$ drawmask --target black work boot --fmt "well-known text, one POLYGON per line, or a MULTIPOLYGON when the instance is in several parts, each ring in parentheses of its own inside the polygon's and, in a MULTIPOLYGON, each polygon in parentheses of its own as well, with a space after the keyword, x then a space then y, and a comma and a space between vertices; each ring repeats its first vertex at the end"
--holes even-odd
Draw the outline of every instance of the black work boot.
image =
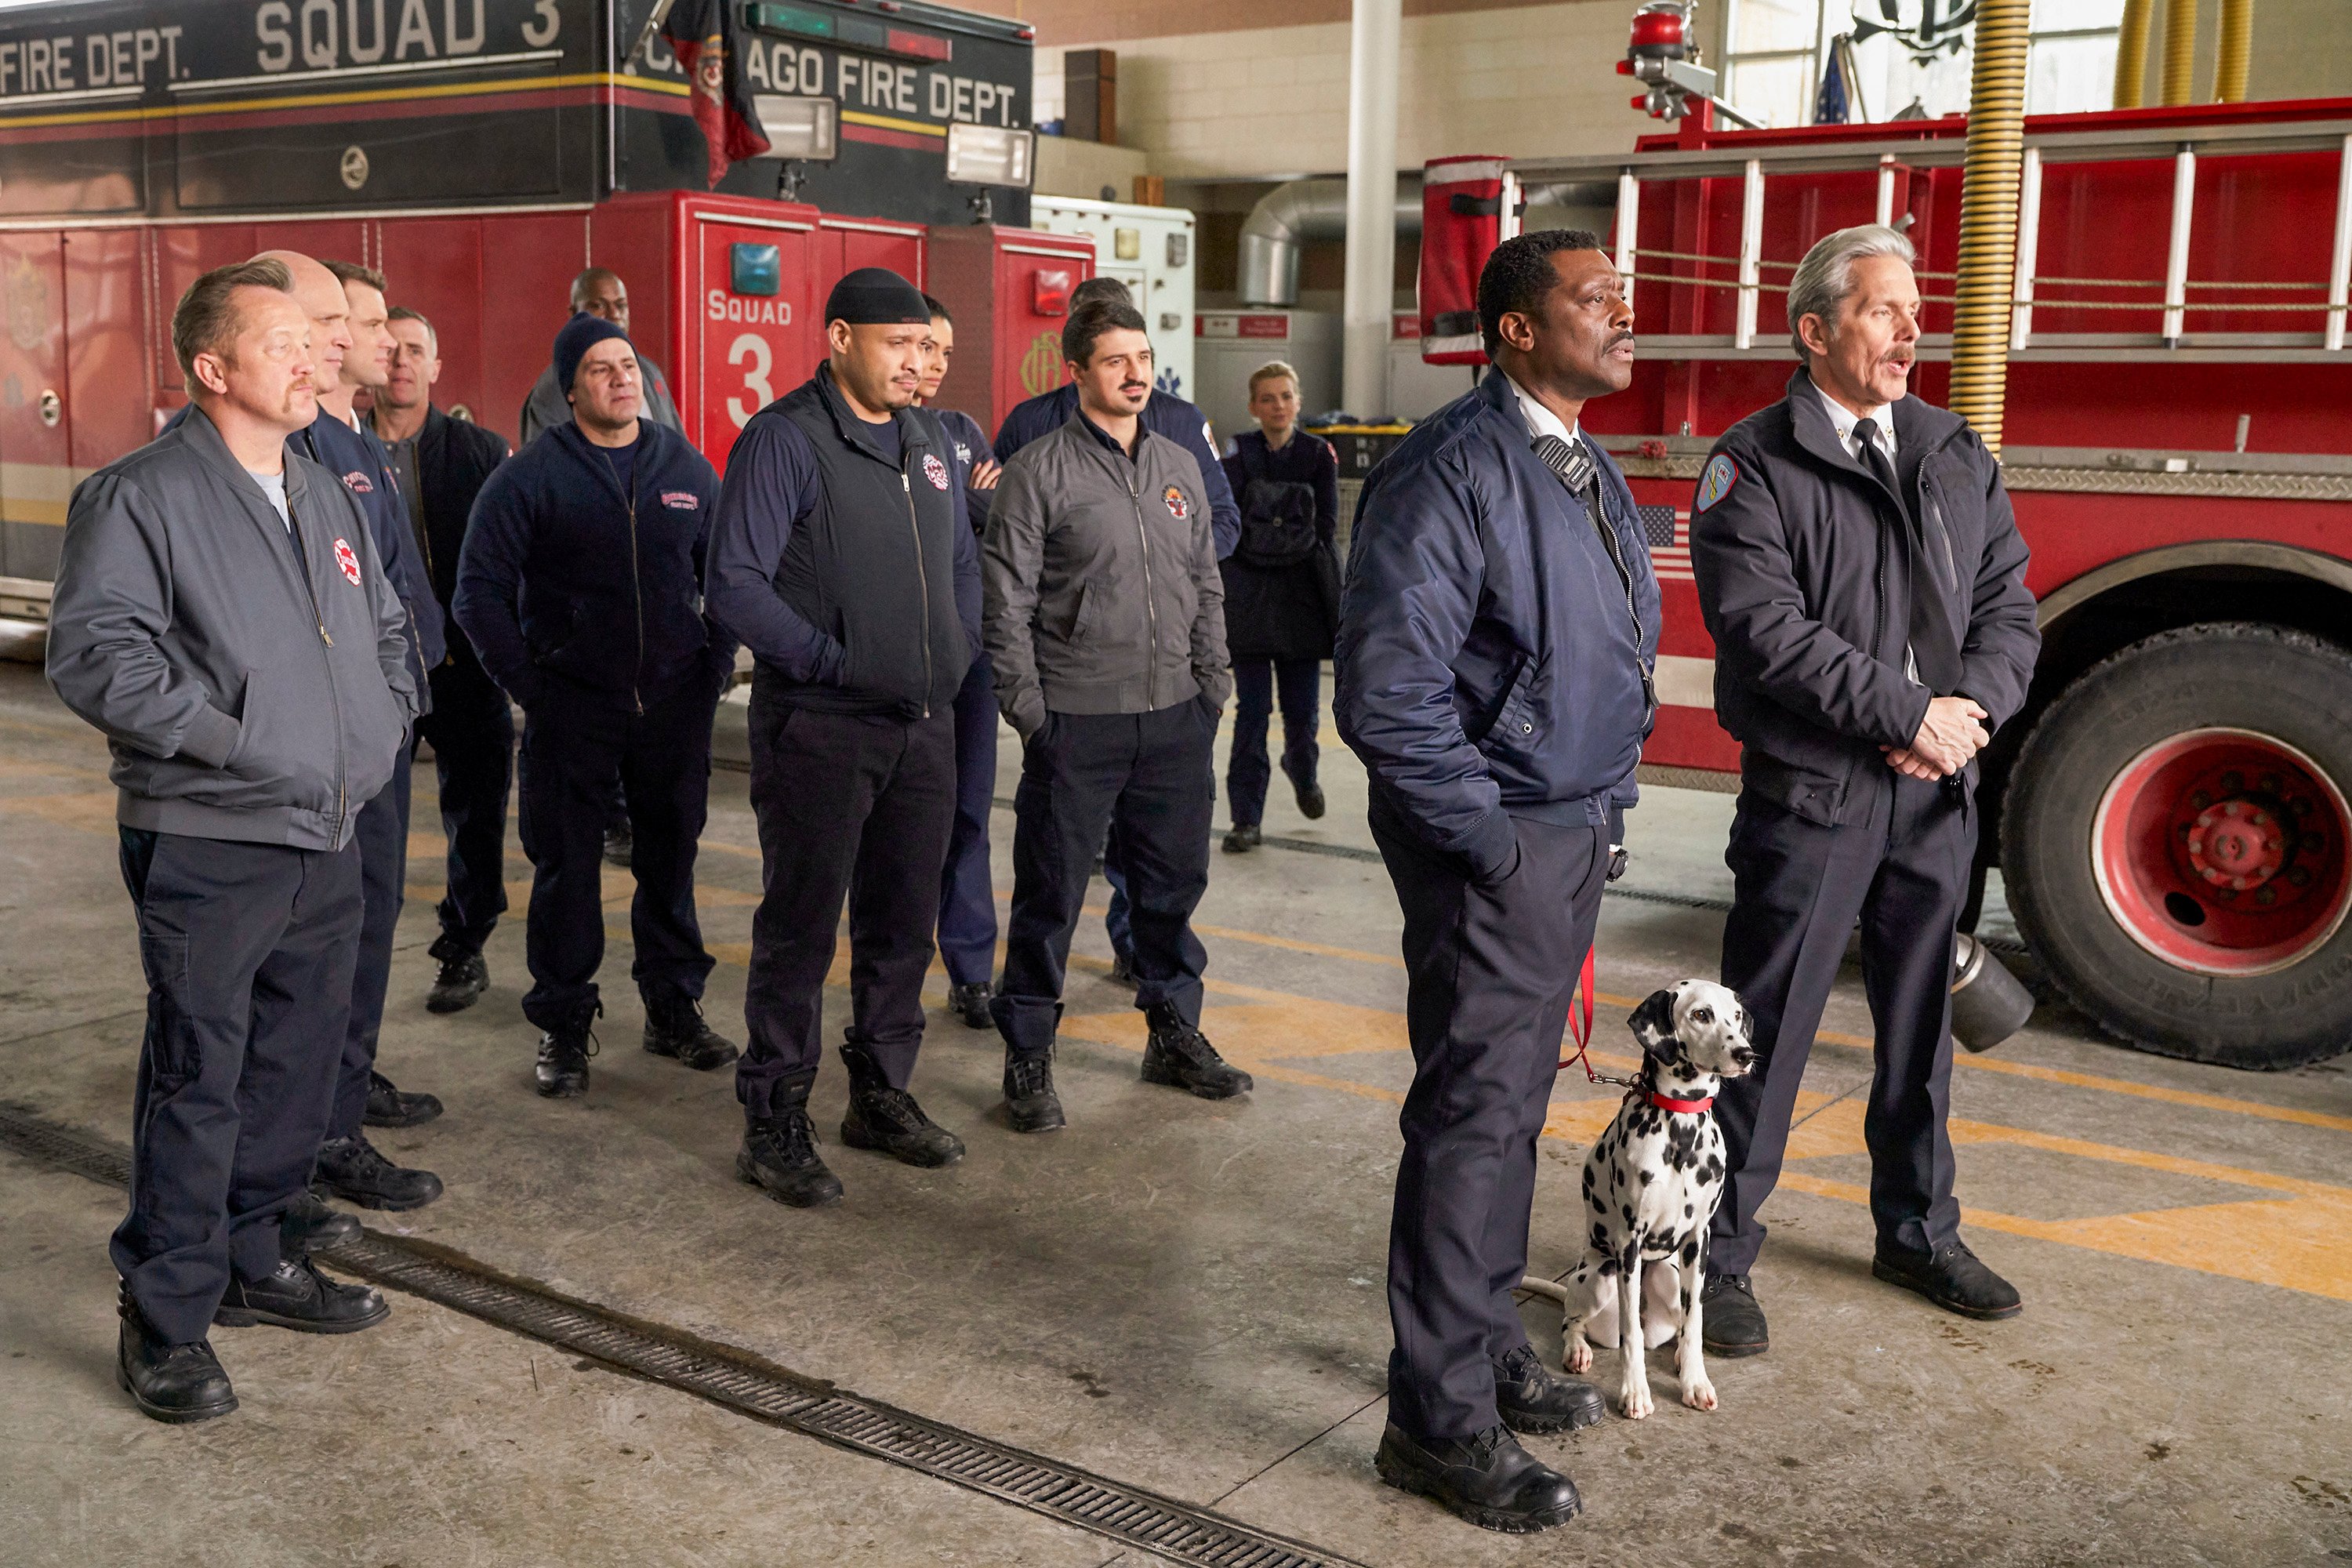
POLYGON ((1598 1424, 1604 1413, 1604 1400, 1599 1389, 1588 1383, 1550 1373, 1530 1346, 1522 1345, 1493 1364, 1497 1407, 1504 1424, 1515 1432, 1538 1435, 1574 1430, 1598 1424))
POLYGON ((1873 1262, 1874 1278, 1916 1291, 1947 1310, 1979 1320, 2002 1320, 2020 1314, 2023 1307, 2017 1289, 1977 1258, 1964 1242, 1955 1239, 1924 1255, 1878 1249, 1873 1262))
POLYGON ((674 994, 660 1000, 646 998, 646 1016, 642 1046, 649 1053, 676 1059, 696 1071, 709 1071, 735 1060, 740 1053, 736 1045, 712 1030, 703 1016, 698 1000, 674 994))
POLYGON ((1106 977, 1112 984, 1132 989, 1137 983, 1130 954, 1115 952, 1112 965, 1106 977))
POLYGON ((968 1027, 982 1030, 993 1028, 993 1022, 990 1005, 993 996, 993 986, 990 982, 982 981, 963 984, 951 985, 950 994, 950 1006, 968 1027))
POLYGON ((330 1334, 353 1332, 375 1326, 389 1317, 390 1308, 375 1287, 338 1282, 321 1274, 310 1259, 286 1258, 267 1279, 249 1282, 233 1278, 213 1321, 215 1325, 226 1327, 270 1325, 305 1332, 330 1334))
POLYGON ((606 862, 619 868, 632 868, 634 847, 633 826, 624 819, 606 827, 604 837, 604 857, 606 862))
POLYGON ((1385 1484, 1424 1496, 1480 1528, 1509 1533, 1529 1533, 1565 1524, 1580 1511, 1580 1501, 1572 1482, 1529 1455, 1502 1426, 1490 1427, 1466 1441, 1421 1444, 1391 1422, 1387 1426, 1376 1455, 1376 1471, 1385 1484))
POLYGON ((1181 1088, 1202 1099, 1228 1099, 1252 1090, 1255 1083, 1250 1074, 1225 1062, 1198 1028, 1187 1024, 1172 1006, 1163 1003, 1150 1009, 1146 1015, 1150 1035, 1143 1057, 1139 1077, 1146 1082, 1181 1088))
POLYGON ((444 1107, 437 1098, 430 1093, 402 1091, 381 1074, 371 1071, 369 1093, 362 1119, 364 1125, 380 1128, 404 1128, 426 1123, 442 1114, 444 1107))
POLYGON ((177 1344, 163 1340, 140 1310, 124 1284, 119 1290, 118 1381, 143 1414, 163 1423, 186 1424, 225 1415, 238 1407, 235 1390, 206 1340, 177 1344))
POLYGON ((1735 1359, 1762 1354, 1769 1348, 1765 1315, 1753 1291, 1748 1275, 1707 1274, 1701 1294, 1702 1336, 1705 1353, 1725 1359, 1735 1359))
POLYGON ((1314 783, 1297 784, 1294 782, 1295 795, 1297 806, 1302 815, 1311 820, 1322 818, 1327 808, 1326 797, 1319 784, 1314 783))
POLYGON ((844 1196, 842 1184, 816 1152, 814 1129, 806 1110, 804 1093, 802 1099, 777 1101, 775 1115, 751 1119, 735 1164, 741 1180, 762 1188, 789 1207, 810 1208, 835 1204, 844 1196))
POLYGON ((598 1043, 593 1030, 593 1017, 601 1015, 601 1005, 594 1013, 583 1015, 544 1033, 539 1044, 535 1074, 537 1093, 545 1098, 572 1098, 586 1094, 590 1079, 589 1059, 598 1052, 598 1043))
POLYGON ((848 1147, 884 1152, 909 1165, 931 1169, 954 1164, 964 1156, 965 1147, 958 1137, 931 1121, 908 1091, 892 1087, 867 1046, 853 1039, 840 1048, 851 1079, 850 1103, 840 1131, 843 1141, 848 1147))
POLYGON ((346 1138, 331 1140, 321 1145, 312 1178, 313 1189, 364 1208, 394 1211, 415 1210, 436 1199, 444 1193, 443 1182, 432 1172, 397 1166, 374 1148, 362 1132, 346 1138))
POLYGON ((426 1000, 427 1010, 436 1014, 457 1013, 473 1005, 488 987, 488 977, 486 962, 481 953, 450 944, 446 937, 435 943, 429 953, 439 961, 439 972, 426 1000))
POLYGON ((1223 841, 1223 850, 1229 854, 1243 854, 1252 852, 1262 842, 1262 832, 1258 824, 1234 824, 1223 841))
POLYGON ((1052 1055, 1017 1056, 1008 1053, 1003 1079, 1008 1121, 1013 1131, 1023 1134, 1063 1129, 1067 1122, 1052 1079, 1052 1055))
POLYGON ((354 1216, 331 1208, 315 1194, 306 1191, 297 1196, 280 1217, 280 1245, 284 1256, 307 1256, 313 1250, 330 1248, 359 1237, 362 1226, 354 1216))

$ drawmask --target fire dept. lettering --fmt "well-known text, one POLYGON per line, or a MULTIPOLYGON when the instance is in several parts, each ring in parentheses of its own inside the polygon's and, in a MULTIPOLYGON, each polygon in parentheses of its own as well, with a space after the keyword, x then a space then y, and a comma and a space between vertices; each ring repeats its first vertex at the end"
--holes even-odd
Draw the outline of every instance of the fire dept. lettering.
POLYGON ((708 319, 713 321, 789 326, 793 321, 792 307, 788 300, 771 298, 749 298, 732 295, 721 288, 709 290, 707 304, 708 319))
POLYGON ((699 498, 696 493, 688 491, 664 491, 659 495, 664 507, 679 510, 697 510, 699 507, 699 498))
POLYGON ((342 481, 350 490, 359 494, 372 494, 375 487, 364 472, 354 470, 341 475, 342 481))

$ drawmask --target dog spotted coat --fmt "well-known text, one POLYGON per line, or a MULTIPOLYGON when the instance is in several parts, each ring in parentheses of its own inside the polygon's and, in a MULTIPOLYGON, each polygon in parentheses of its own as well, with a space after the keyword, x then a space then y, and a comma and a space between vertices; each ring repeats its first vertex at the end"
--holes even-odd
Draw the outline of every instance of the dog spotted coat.
POLYGON ((1743 1076, 1755 1059, 1745 1008, 1734 993, 1711 982, 1690 978, 1651 995, 1628 1020, 1644 1052, 1639 1085, 1590 1151, 1581 1179, 1588 1220, 1582 1258, 1559 1284, 1529 1276, 1521 1288, 1562 1303, 1567 1370, 1581 1373, 1591 1366, 1593 1343, 1622 1348, 1619 1406, 1628 1418, 1645 1418, 1653 1410, 1643 1352, 1674 1338, 1681 1400, 1694 1409, 1715 1409, 1717 1396, 1704 1367, 1700 1297, 1708 1226, 1723 1189, 1726 1167, 1722 1137, 1710 1108, 1695 1111, 1663 1109, 1653 1098, 1692 1102, 1712 1100, 1721 1079, 1743 1076))

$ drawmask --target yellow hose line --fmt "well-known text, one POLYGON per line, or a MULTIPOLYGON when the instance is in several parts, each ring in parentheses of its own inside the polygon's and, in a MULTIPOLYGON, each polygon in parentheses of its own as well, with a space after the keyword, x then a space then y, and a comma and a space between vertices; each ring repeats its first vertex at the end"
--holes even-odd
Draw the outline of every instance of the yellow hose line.
POLYGON ((2154 0, 2126 0, 2120 26, 2113 106, 2120 110, 2143 106, 2151 9, 2154 0))
POLYGON ((2022 148, 2022 124, 2030 29, 2031 0, 1985 0, 1978 14, 1962 198, 1948 405, 1969 421, 1996 458, 2000 455, 2014 274, 2022 148))
POLYGON ((2161 103, 2165 106, 2186 106, 2194 100, 2195 43, 2198 0, 2168 0, 2161 83, 2161 103))
POLYGON ((2215 89, 2216 101, 2238 103, 2246 100, 2253 28, 2254 0, 2222 0, 2215 89))

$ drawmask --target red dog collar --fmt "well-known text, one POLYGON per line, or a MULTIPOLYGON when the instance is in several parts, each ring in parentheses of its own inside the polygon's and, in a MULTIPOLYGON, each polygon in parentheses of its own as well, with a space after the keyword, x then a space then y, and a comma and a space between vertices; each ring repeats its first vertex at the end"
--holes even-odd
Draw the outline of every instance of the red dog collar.
POLYGON ((1714 1097, 1697 1100, 1684 1100, 1669 1098, 1652 1089, 1643 1091, 1648 1103, 1656 1108, 1674 1113, 1698 1114, 1709 1110, 1714 1103, 1714 1097))

